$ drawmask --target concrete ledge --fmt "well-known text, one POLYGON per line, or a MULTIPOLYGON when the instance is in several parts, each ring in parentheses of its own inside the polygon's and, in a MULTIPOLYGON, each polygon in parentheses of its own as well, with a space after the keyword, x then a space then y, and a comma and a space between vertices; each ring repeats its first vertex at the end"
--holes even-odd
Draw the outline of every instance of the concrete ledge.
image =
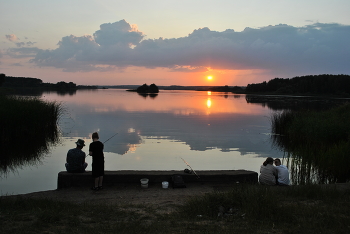
MULTIPOLYGON (((228 170, 196 171, 200 178, 199 179, 193 174, 184 173, 184 171, 145 171, 123 170, 118 171, 105 171, 105 174, 103 184, 106 186, 111 186, 118 183, 140 183, 140 179, 145 178, 149 178, 149 184, 156 183, 160 183, 163 181, 169 181, 171 184, 171 176, 175 174, 182 175, 185 183, 191 183, 198 182, 202 183, 206 182, 245 183, 258 183, 258 173, 253 171, 241 170, 228 170)), ((58 189, 70 187, 84 187, 93 185, 93 180, 91 172, 79 173, 70 173, 63 171, 58 173, 58 178, 57 187, 58 189)))

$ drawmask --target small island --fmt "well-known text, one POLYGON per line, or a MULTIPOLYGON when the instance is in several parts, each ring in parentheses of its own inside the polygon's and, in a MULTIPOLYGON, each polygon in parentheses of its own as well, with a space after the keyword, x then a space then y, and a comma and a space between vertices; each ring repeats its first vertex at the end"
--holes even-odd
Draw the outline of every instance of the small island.
POLYGON ((135 92, 143 94, 152 94, 159 93, 159 89, 154 83, 148 86, 146 83, 141 86, 140 85, 137 89, 125 90, 131 92, 135 92))

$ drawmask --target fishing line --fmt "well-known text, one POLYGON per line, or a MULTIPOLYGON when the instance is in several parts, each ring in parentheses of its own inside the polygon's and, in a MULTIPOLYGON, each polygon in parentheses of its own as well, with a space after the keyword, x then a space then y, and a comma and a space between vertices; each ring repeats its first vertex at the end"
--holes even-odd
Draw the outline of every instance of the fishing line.
MULTIPOLYGON (((117 132, 116 134, 115 134, 109 138, 105 141, 102 143, 104 144, 118 134, 117 132)), ((86 157, 91 155, 87 154, 86 157)))

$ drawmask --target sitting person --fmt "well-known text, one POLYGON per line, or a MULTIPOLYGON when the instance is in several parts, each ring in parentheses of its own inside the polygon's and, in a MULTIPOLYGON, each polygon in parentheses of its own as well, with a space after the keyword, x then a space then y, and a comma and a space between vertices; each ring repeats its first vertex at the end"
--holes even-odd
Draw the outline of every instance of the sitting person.
POLYGON ((274 160, 270 157, 268 157, 261 167, 260 169, 259 182, 260 184, 265 185, 276 185, 276 178, 278 175, 277 170, 273 165, 274 160))
POLYGON ((277 183, 277 185, 289 185, 290 182, 289 177, 289 172, 287 167, 281 164, 281 162, 279 158, 276 158, 274 161, 278 174, 277 183))
POLYGON ((67 172, 74 173, 78 173, 85 172, 85 168, 86 168, 88 164, 85 161, 86 156, 85 152, 82 151, 82 149, 85 145, 85 144, 84 140, 80 139, 78 139, 78 141, 74 143, 76 143, 76 148, 70 149, 67 154, 65 167, 66 165, 67 172))

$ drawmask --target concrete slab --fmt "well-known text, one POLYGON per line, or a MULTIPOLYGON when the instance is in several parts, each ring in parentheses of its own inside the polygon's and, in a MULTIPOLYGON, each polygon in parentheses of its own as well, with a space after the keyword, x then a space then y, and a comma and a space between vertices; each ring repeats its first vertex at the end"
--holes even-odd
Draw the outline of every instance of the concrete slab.
MULTIPOLYGON (((145 178, 149 179, 149 184, 160 183, 163 181, 168 181, 171 187, 171 179, 172 175, 177 174, 182 176, 185 183, 221 182, 230 183, 258 183, 258 173, 253 171, 241 170, 214 170, 196 171, 199 178, 194 174, 189 174, 182 171, 170 170, 172 171, 146 171, 124 170, 118 171, 105 171, 105 174, 103 184, 109 186, 120 183, 136 183, 141 184, 139 179, 145 178)), ((62 171, 58 173, 57 189, 72 187, 84 187, 93 185, 93 180, 91 170, 84 173, 69 173, 65 171, 62 171)))

